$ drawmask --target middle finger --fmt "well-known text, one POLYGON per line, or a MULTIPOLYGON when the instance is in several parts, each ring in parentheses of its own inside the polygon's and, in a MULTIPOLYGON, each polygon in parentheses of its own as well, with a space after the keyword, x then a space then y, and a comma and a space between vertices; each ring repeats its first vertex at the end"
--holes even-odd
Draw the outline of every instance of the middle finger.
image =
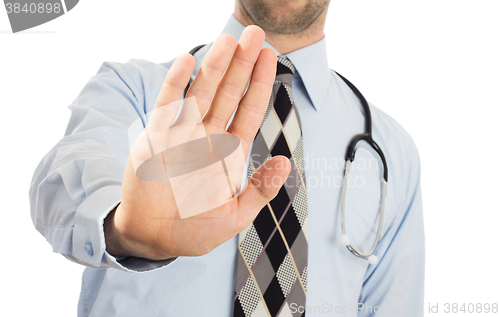
POLYGON ((248 82, 263 45, 265 37, 264 31, 258 27, 253 25, 245 28, 242 34, 230 64, 219 84, 211 105, 204 119, 204 123, 209 131, 217 132, 224 131, 231 116, 238 105, 244 93, 248 82))

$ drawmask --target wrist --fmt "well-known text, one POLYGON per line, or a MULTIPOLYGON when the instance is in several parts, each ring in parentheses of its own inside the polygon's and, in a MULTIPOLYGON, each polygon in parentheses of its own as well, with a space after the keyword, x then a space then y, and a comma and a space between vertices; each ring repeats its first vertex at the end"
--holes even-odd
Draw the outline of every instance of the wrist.
POLYGON ((124 239, 121 237, 119 231, 116 226, 115 222, 115 218, 116 210, 119 208, 120 204, 112 210, 107 216, 104 220, 104 234, 105 238, 106 250, 109 254, 115 257, 123 257, 130 256, 127 251, 123 247, 123 242, 119 241, 124 239))
POLYGON ((169 256, 158 252, 154 244, 141 241, 132 236, 129 231, 125 229, 127 226, 120 225, 120 214, 123 207, 120 203, 115 209, 110 212, 104 221, 104 230, 106 246, 106 251, 111 255, 115 257, 134 257, 143 258, 151 260, 165 260, 176 256, 169 256))

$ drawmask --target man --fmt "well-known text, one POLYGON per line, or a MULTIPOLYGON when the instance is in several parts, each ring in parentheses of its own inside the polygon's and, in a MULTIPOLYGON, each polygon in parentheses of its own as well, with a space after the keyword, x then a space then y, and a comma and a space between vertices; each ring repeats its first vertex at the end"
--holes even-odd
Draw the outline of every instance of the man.
MULTIPOLYGON (((342 236, 340 211, 346 149, 353 136, 364 132, 365 115, 359 98, 340 76, 328 69, 323 29, 329 4, 327 0, 291 1, 255 0, 237 0, 235 9, 220 37, 191 56, 186 54, 169 63, 159 64, 134 59, 125 64, 105 63, 71 105, 72 115, 65 136, 45 157, 36 170, 30 190, 32 216, 36 227, 59 253, 71 260, 86 266, 78 309, 78 316, 301 316, 423 315, 424 242, 418 153, 411 138, 393 119, 371 105, 373 136, 385 155, 390 173, 385 201, 385 210, 379 243, 370 262, 352 255, 340 242, 342 236), (155 155, 153 135, 175 135, 170 131, 189 122, 187 101, 175 120, 184 89, 190 78, 194 78, 184 100, 193 100, 203 119, 192 127, 202 126, 204 136, 231 135, 238 137, 245 157, 250 156, 245 168, 249 174, 248 187, 240 194, 234 179, 228 180, 233 188, 225 203, 206 212, 183 218, 170 169, 165 179, 153 181, 139 177, 140 166, 134 163, 139 140, 155 155), (137 123, 144 129, 139 135, 130 132, 137 123)), ((382 191, 380 158, 369 146, 360 141, 351 169, 346 206, 346 231, 361 252, 368 252, 376 239, 382 191)), ((194 199, 205 202, 206 189, 195 193, 194 199)))

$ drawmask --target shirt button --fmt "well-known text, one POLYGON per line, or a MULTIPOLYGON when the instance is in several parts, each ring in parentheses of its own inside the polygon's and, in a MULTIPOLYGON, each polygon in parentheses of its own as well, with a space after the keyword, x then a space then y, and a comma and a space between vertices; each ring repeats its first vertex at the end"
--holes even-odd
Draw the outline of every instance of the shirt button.
POLYGON ((85 243, 84 249, 87 254, 91 256, 93 255, 93 247, 91 242, 86 242, 88 243, 85 243))

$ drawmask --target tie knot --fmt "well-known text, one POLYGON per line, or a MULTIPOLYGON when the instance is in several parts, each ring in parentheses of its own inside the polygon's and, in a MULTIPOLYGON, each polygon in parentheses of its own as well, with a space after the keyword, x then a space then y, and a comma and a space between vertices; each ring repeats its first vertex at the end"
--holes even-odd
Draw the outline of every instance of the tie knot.
POLYGON ((278 56, 277 59, 277 66, 276 75, 288 74, 292 74, 295 72, 295 68, 291 61, 286 58, 278 56))
POLYGON ((291 61, 286 58, 280 57, 278 56, 277 60, 277 64, 276 75, 275 81, 278 82, 282 83, 287 84, 291 87, 292 84, 293 74, 295 72, 295 68, 291 61))

